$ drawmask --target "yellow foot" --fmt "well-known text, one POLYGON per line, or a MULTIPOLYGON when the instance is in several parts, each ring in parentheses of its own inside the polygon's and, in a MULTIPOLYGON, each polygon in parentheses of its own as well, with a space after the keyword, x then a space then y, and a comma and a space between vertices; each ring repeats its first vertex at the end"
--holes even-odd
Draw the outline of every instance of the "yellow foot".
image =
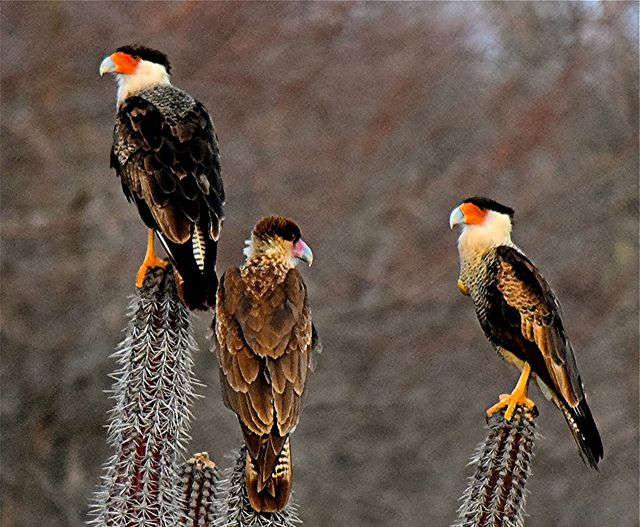
POLYGON ((507 407, 505 414, 505 420, 510 421, 518 405, 523 406, 530 410, 535 409, 535 403, 527 397, 526 392, 517 393, 519 390, 515 390, 510 394, 500 394, 499 397, 500 401, 491 407, 486 412, 487 416, 490 417, 504 408, 507 407))
POLYGON ((490 417, 506 406, 505 419, 510 422, 517 405, 521 405, 530 410, 535 409, 535 403, 527 397, 528 393, 528 384, 531 368, 527 362, 524 362, 520 377, 514 389, 511 394, 501 394, 499 397, 500 401, 487 410, 487 416, 490 417))
POLYGON ((164 269, 168 266, 168 262, 154 255, 152 258, 145 259, 145 260, 139 269, 137 273, 136 280, 136 287, 139 288, 143 287, 144 280, 146 276, 149 269, 156 268, 160 268, 164 269))
POLYGON ((148 239, 147 248, 144 261, 138 271, 136 278, 136 287, 139 288, 143 287, 144 280, 149 269, 156 268, 166 269, 168 262, 157 257, 155 253, 155 233, 153 229, 148 229, 148 239))
POLYGON ((458 280, 457 285, 459 292, 466 296, 469 296, 470 294, 469 288, 460 280, 458 280))

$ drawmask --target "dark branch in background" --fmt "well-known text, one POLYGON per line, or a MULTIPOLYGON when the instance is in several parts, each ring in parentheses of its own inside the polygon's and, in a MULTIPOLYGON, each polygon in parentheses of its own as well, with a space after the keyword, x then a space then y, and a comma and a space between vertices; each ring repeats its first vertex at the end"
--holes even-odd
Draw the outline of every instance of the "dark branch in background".
POLYGON ((114 355, 120 367, 112 376, 115 380, 111 396, 115 403, 110 413, 107 442, 115 452, 105 465, 103 481, 96 495, 92 524, 102 527, 176 527, 183 513, 179 473, 185 445, 189 439, 190 419, 190 407, 194 397, 193 354, 196 349, 189 314, 177 297, 173 273, 170 267, 166 272, 158 268, 148 273, 143 286, 131 302, 129 313, 130 318, 125 337, 114 355))
POLYGON ((224 483, 220 469, 210 459, 206 452, 196 454, 183 465, 181 477, 183 504, 185 508, 185 513, 179 525, 186 527, 214 527, 218 515, 216 505, 220 499, 224 483))
POLYGON ((220 498, 216 504, 221 516, 215 522, 215 527, 292 527, 303 523, 297 513, 297 507, 293 502, 293 496, 289 498, 289 503, 283 511, 276 513, 257 513, 251 508, 244 483, 246 451, 244 445, 235 455, 235 465, 225 471, 226 479, 219 482, 220 498))
POLYGON ((533 451, 536 434, 535 429, 535 415, 522 407, 518 407, 510 422, 505 421, 504 411, 489 418, 487 435, 484 441, 480 443, 470 463, 476 468, 461 499, 462 503, 458 512, 458 520, 453 527, 524 527, 526 492, 526 483, 532 471, 533 451))

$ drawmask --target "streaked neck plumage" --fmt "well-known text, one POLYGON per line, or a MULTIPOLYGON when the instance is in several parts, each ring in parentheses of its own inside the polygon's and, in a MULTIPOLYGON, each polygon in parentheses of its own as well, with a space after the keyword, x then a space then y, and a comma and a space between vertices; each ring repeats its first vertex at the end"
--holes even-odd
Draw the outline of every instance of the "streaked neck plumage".
POLYGON ((243 253, 246 259, 245 264, 251 260, 258 259, 265 262, 265 265, 276 266, 285 268, 288 270, 297 266, 298 260, 292 255, 289 243, 279 238, 264 240, 252 236, 245 241, 245 246, 243 253))
POLYGON ((246 259, 240 268, 241 275, 255 296, 260 297, 285 280, 289 270, 295 266, 295 261, 284 255, 286 254, 282 247, 275 241, 269 243, 258 240, 253 237, 245 242, 245 247, 243 251, 246 259))
POLYGON ((149 61, 141 60, 137 66, 135 72, 131 74, 117 74, 117 81, 118 85, 117 94, 117 104, 118 108, 126 98, 136 94, 143 90, 151 88, 160 85, 171 85, 170 78, 164 66, 149 61))

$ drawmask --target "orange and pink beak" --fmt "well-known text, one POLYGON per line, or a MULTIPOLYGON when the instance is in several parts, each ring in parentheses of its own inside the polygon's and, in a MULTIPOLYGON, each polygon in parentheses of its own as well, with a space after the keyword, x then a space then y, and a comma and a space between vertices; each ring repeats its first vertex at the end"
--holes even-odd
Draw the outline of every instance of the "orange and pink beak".
POLYGON ((450 228, 453 229, 457 224, 474 225, 482 224, 487 214, 487 210, 481 208, 470 202, 466 202, 455 208, 451 213, 449 220, 450 228))
POLYGON ((140 61, 140 58, 135 57, 123 52, 116 52, 104 59, 101 64, 99 70, 100 77, 106 73, 129 74, 134 73, 140 61))
POLYGON ((313 254, 309 246, 300 238, 293 246, 293 256, 298 259, 305 262, 310 266, 312 265, 313 261, 313 254))

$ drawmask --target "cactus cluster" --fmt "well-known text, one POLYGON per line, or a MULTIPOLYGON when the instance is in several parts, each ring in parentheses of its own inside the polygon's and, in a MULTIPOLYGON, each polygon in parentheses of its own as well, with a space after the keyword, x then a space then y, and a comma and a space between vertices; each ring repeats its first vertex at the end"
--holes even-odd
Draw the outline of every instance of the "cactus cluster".
MULTIPOLYGON (((197 347, 192 331, 189 313, 179 300, 172 270, 151 269, 130 305, 129 322, 124 339, 113 355, 118 364, 111 396, 115 403, 110 413, 107 440, 114 452, 106 464, 101 486, 96 494, 91 524, 101 527, 290 527, 302 524, 292 499, 280 513, 256 513, 250 506, 244 482, 246 451, 244 446, 234 454, 235 463, 222 474, 206 453, 197 454, 182 464, 185 447, 189 439, 191 404, 195 396, 194 389, 199 383, 194 377, 192 356, 197 347)), ((489 418, 487 436, 477 449, 471 461, 475 470, 462 497, 455 527, 520 527, 524 525, 525 486, 531 470, 535 437, 535 414, 523 407, 518 407, 511 421, 506 421, 502 412, 489 418)))
POLYGON ((244 447, 237 453, 234 467, 227 470, 228 478, 223 478, 221 470, 212 462, 206 452, 195 454, 183 464, 185 447, 189 440, 191 404, 195 396, 194 388, 199 385, 193 374, 193 354, 198 348, 192 332, 189 312, 178 299, 172 268, 149 270, 143 285, 131 301, 128 313, 129 320, 124 339, 113 355, 118 364, 111 393, 114 405, 109 414, 107 441, 114 453, 105 464, 102 482, 95 496, 90 524, 99 527, 287 527, 300 524, 295 505, 290 503, 282 513, 261 514, 251 510, 244 484, 244 463, 246 452, 244 447))
POLYGON ((462 503, 458 511, 458 519, 453 527, 524 527, 526 492, 526 483, 532 471, 533 451, 536 436, 535 425, 535 413, 519 406, 510 421, 506 421, 503 412, 496 414, 489 419, 487 436, 479 445, 470 462, 475 468, 474 474, 470 477, 467 488, 461 498, 462 503))
POLYGON ((193 354, 197 348, 192 332, 189 313, 178 299, 172 269, 149 270, 143 286, 131 301, 129 313, 129 322, 124 339, 113 355, 118 365, 111 394, 114 404, 109 416, 107 440, 114 453, 106 463, 101 485, 95 496, 92 524, 101 527, 176 527, 183 515, 183 505, 179 477, 185 447, 190 438, 190 407, 194 397, 194 387, 198 384, 193 374, 193 354))

